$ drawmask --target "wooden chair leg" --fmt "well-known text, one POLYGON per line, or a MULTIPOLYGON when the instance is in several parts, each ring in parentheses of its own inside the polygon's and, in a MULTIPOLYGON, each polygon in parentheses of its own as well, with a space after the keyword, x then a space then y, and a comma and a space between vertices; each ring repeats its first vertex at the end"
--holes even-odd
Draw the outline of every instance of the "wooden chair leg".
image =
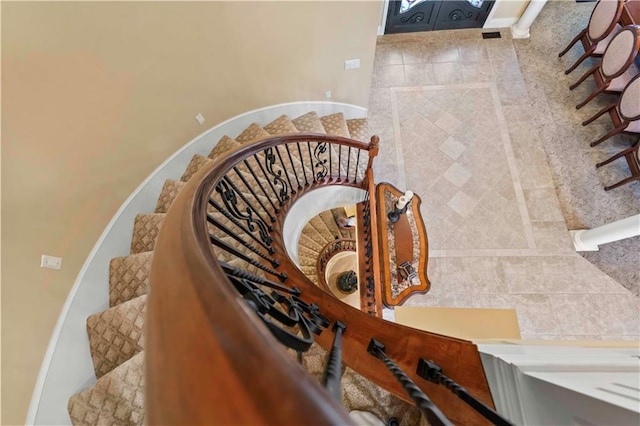
POLYGON ((583 75, 580 79, 570 86, 570 90, 574 90, 577 87, 583 82, 590 76, 598 69, 599 65, 597 65, 593 67, 583 75))
POLYGON ((570 68, 565 71, 565 75, 570 73, 584 61, 587 57, 591 56, 593 52, 595 49, 595 47, 592 47, 586 51, 570 68))
POLYGON ((631 182, 636 180, 640 180, 640 176, 633 176, 626 178, 617 183, 610 186, 605 187, 604 190, 607 191, 614 189, 631 182))
POLYGON ((604 161, 596 164, 596 168, 599 168, 612 162, 626 155, 631 151, 635 149, 634 147, 631 147, 616 154, 604 161))
POLYGON ((606 90, 606 87, 601 87, 603 88, 598 89, 593 92, 582 102, 577 105, 576 104, 576 109, 580 109, 588 103, 598 95, 602 93, 606 90))
POLYGON ((558 57, 561 57, 569 51, 582 36, 586 33, 586 29, 583 29, 567 46, 563 51, 559 53, 558 57))
POLYGON ((614 105, 616 104, 610 104, 610 105, 603 108, 590 118, 589 119, 582 122, 582 125, 585 126, 589 124, 594 121, 605 113, 609 111, 616 106, 614 105))
POLYGON ((613 129, 599 139, 595 141, 590 144, 591 147, 594 147, 613 136, 623 131, 626 126, 627 125, 623 125, 613 129))

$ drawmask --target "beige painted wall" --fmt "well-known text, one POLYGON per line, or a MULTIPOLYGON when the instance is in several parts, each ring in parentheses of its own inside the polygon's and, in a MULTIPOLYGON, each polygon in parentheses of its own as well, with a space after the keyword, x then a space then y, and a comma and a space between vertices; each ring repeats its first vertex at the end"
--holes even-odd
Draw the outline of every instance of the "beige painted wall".
POLYGON ((2 243, 2 424, 22 424, 47 343, 67 294, 86 256, 115 211, 139 183, 172 152, 206 128, 197 125, 194 116, 202 111, 207 127, 250 109, 286 101, 323 100, 325 90, 333 90, 333 100, 366 105, 382 2, 342 2, 84 3, 2 3, 2 221, 4 233, 2 243), (41 253, 64 257, 63 269, 59 272, 38 268, 41 253), (344 72, 344 59, 361 58, 360 70, 344 72))
POLYGON ((496 9, 493 15, 493 19, 510 18, 519 18, 523 13, 529 3, 529 0, 501 0, 494 6, 496 9))

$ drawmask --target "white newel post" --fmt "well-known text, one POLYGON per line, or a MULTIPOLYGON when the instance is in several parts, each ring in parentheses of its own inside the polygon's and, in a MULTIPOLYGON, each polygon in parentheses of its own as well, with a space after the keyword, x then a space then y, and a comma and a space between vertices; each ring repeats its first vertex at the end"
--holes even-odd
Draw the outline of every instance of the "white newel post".
POLYGON ((588 230, 582 230, 570 231, 576 251, 599 251, 598 245, 604 244, 640 235, 640 213, 633 216, 620 220, 595 228, 588 230))
POLYGON ((518 39, 529 38, 530 36, 529 30, 534 21, 544 6, 547 0, 531 0, 528 6, 523 14, 517 23, 511 26, 511 31, 513 39, 518 39))

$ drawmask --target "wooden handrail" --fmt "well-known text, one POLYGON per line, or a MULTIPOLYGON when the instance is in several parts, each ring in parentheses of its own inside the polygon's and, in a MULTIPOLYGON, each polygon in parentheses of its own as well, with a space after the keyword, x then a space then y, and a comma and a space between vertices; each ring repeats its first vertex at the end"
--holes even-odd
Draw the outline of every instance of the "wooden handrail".
MULTIPOLYGON (((151 424, 350 424, 347 413, 287 355, 256 315, 236 293, 219 265, 208 237, 206 218, 208 198, 217 184, 234 165, 267 148, 301 140, 325 141, 366 150, 369 144, 323 135, 291 135, 268 139, 236 149, 196 173, 184 187, 168 212, 156 245, 152 268, 145 337, 146 383, 146 421, 151 424)), ((410 398, 389 372, 381 368, 378 360, 366 351, 372 337, 385 344, 387 353, 430 397, 454 422, 462 424, 487 424, 484 419, 445 389, 421 379, 416 372, 419 358, 428 358, 441 366, 446 374, 489 406, 494 406, 476 346, 470 342, 414 329, 373 317, 341 302, 313 284, 291 261, 286 253, 282 232, 286 211, 304 194, 326 184, 354 186, 365 189, 374 181, 369 168, 364 182, 338 181, 329 176, 298 192, 284 203, 272 226, 274 257, 279 263, 277 271, 288 276, 284 285, 300 288, 305 303, 317 305, 331 324, 338 320, 348 326, 343 341, 343 362, 363 376, 408 402, 410 398)), ((333 335, 325 331, 315 339, 324 349, 331 346, 333 335)), ((376 216, 373 203, 371 216, 376 216)))
POLYGON ((326 266, 331 258, 338 253, 348 251, 356 251, 356 241, 352 239, 346 239, 342 238, 340 239, 336 239, 326 244, 321 250, 318 255, 316 266, 316 274, 319 285, 329 291, 330 289, 325 276, 326 266))

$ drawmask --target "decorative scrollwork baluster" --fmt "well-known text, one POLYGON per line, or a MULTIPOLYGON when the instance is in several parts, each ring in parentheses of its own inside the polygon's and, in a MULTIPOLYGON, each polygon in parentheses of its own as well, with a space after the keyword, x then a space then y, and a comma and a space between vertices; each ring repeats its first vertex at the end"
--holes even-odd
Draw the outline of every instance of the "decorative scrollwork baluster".
POLYGON ((258 217, 254 217, 253 211, 250 207, 246 207, 243 212, 238 206, 237 192, 232 188, 230 186, 227 179, 223 178, 216 186, 216 190, 220 195, 225 206, 228 212, 237 219, 241 221, 244 221, 249 231, 254 232, 257 230, 261 240, 267 245, 271 245, 273 239, 268 235, 269 228, 264 221, 258 217))
POLYGON ((313 152, 314 156, 314 168, 317 170, 315 174, 317 180, 321 180, 325 178, 328 172, 326 164, 328 159, 320 157, 327 152, 327 142, 318 142, 315 147, 313 152))
POLYGON ((246 276, 243 278, 235 274, 226 273, 235 288, 243 297, 279 342, 286 346, 299 352, 306 352, 314 342, 313 334, 318 335, 331 324, 328 319, 321 315, 317 306, 308 304, 301 300, 298 296, 290 292, 286 295, 280 290, 273 290, 270 295, 264 292, 251 277, 246 276), (296 326, 301 333, 295 334, 287 329, 296 326))
POLYGON ((287 183, 282 176, 282 170, 274 170, 274 166, 276 162, 276 157, 274 154, 274 148, 266 148, 264 151, 265 157, 264 155, 265 167, 273 179, 272 183, 278 187, 277 192, 281 205, 290 198, 289 195, 289 191, 287 183))

